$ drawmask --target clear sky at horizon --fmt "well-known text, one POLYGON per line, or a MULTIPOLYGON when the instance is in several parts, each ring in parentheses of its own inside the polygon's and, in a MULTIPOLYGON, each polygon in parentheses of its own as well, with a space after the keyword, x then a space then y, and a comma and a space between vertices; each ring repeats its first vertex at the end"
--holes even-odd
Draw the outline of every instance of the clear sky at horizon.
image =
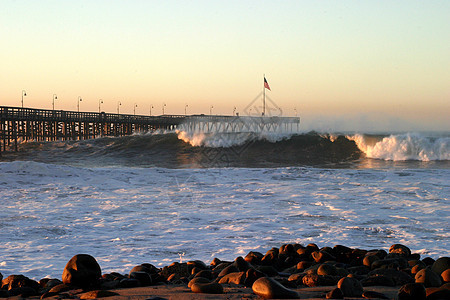
POLYGON ((264 73, 272 89, 266 93, 282 109, 285 116, 300 115, 304 130, 398 130, 402 131, 423 130, 450 131, 450 1, 153 1, 18 1, 2 0, 0 4, 1 67, 0 71, 1 105, 20 106, 22 90, 26 90, 25 106, 51 109, 53 93, 57 95, 56 109, 76 110, 78 96, 84 100, 79 104, 82 111, 98 111, 99 98, 103 100, 102 111, 116 112, 118 101, 122 113, 132 113, 135 105, 137 114, 149 114, 151 104, 153 114, 161 114, 163 103, 167 114, 184 114, 186 103, 188 114, 209 113, 212 105, 214 114, 231 114, 235 106, 240 113, 262 91, 264 73))

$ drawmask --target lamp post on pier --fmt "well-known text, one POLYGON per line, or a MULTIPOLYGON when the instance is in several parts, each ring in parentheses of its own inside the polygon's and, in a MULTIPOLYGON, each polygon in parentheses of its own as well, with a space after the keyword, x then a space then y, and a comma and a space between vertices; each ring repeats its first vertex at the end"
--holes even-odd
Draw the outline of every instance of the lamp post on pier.
POLYGON ((138 107, 138 106, 135 102, 134 107, 134 115, 136 115, 136 107, 138 107))
POLYGON ((53 94, 52 105, 53 110, 55 110, 55 100, 57 100, 57 95, 55 94, 53 94))
POLYGON ((154 106, 152 105, 150 105, 150 111, 149 112, 151 117, 152 115, 152 108, 154 108, 154 106))
POLYGON ((165 114, 165 110, 164 109, 166 105, 167 104, 163 103, 162 110, 162 114, 164 115, 165 114))
POLYGON ((187 103, 185 106, 185 115, 187 115, 187 111, 188 105, 187 103))
POLYGON ((236 107, 234 106, 233 110, 233 114, 232 115, 234 116, 236 111, 236 107))
POLYGON ((77 104, 78 113, 80 110, 80 102, 82 102, 82 99, 79 95, 78 99, 77 104))
POLYGON ((27 96, 26 91, 24 90, 22 90, 22 96, 21 103, 22 109, 24 105, 23 104, 23 97, 26 96, 27 96))
POLYGON ((212 106, 211 104, 210 109, 210 115, 212 115, 213 104, 212 106))
POLYGON ((120 106, 122 105, 120 101, 118 101, 117 108, 117 114, 120 114, 120 106))
POLYGON ((103 100, 101 99, 99 99, 99 114, 101 111, 101 104, 103 104, 103 100))

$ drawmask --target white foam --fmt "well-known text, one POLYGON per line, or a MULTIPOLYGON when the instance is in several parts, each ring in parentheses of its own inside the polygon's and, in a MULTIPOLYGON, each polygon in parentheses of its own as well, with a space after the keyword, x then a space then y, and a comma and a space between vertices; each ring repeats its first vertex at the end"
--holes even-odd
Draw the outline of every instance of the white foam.
POLYGON ((391 135, 382 139, 374 144, 369 144, 364 136, 365 135, 358 134, 351 136, 347 136, 348 139, 355 141, 359 149, 366 154, 367 157, 379 159, 396 161, 417 160, 421 161, 444 160, 450 160, 450 138, 448 137, 437 138, 433 139, 419 134, 409 133, 407 134, 395 135, 391 135))

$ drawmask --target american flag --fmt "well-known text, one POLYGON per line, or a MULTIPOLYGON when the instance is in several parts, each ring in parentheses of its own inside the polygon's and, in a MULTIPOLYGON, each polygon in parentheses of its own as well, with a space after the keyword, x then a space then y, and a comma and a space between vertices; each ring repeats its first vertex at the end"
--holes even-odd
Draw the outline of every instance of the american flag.
POLYGON ((267 81, 265 77, 264 78, 264 87, 268 89, 269 90, 271 90, 267 81))

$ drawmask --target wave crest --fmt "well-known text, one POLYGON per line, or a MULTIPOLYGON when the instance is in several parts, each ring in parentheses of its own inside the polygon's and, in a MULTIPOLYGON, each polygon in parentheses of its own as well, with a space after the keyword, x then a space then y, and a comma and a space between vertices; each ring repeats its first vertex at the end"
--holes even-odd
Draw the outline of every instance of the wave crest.
POLYGON ((354 141, 358 147, 367 157, 386 160, 399 161, 414 160, 423 161, 446 160, 450 160, 450 137, 436 138, 425 137, 419 134, 411 133, 406 134, 396 135, 391 135, 380 140, 372 140, 365 135, 357 134, 350 136, 345 136, 350 140, 354 141))

